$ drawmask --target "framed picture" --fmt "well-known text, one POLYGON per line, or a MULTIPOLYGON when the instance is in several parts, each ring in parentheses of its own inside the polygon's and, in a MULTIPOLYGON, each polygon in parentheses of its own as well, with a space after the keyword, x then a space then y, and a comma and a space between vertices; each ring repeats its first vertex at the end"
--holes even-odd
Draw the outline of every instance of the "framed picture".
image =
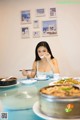
POLYGON ((34 31, 33 33, 33 37, 36 38, 40 37, 40 31, 34 31))
POLYGON ((56 20, 50 20, 46 21, 43 21, 42 24, 42 36, 52 36, 57 35, 57 25, 56 20))
POLYGON ((56 17, 56 8, 50 8, 49 13, 50 17, 56 17))
POLYGON ((23 24, 27 23, 31 23, 31 17, 30 10, 25 10, 27 11, 21 11, 21 23, 23 24))
POLYGON ((40 9, 36 9, 36 16, 38 17, 45 16, 45 12, 44 8, 40 9))
POLYGON ((39 21, 38 20, 34 20, 33 23, 33 27, 35 28, 39 28, 39 21))
POLYGON ((29 27, 22 27, 21 32, 22 38, 29 38, 29 27))

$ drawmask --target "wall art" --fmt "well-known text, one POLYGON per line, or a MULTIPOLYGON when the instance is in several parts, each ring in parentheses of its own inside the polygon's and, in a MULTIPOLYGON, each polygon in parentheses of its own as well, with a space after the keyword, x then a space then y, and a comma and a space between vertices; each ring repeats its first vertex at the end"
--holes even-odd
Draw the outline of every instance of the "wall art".
POLYGON ((33 37, 36 38, 40 37, 40 31, 34 31, 33 33, 33 37))
POLYGON ((22 39, 23 38, 29 38, 29 27, 22 27, 21 32, 22 39))
POLYGON ((39 21, 38 20, 34 20, 33 23, 33 27, 35 28, 39 28, 39 21))
POLYGON ((38 17, 45 16, 45 9, 43 8, 41 9, 36 9, 36 16, 38 17))
POLYGON ((31 15, 30 10, 24 10, 26 11, 21 11, 21 23, 23 24, 27 23, 31 23, 31 15))
POLYGON ((50 17, 56 17, 56 8, 50 8, 49 13, 50 17))
POLYGON ((57 25, 56 20, 50 20, 46 21, 42 21, 42 36, 48 37, 46 36, 52 36, 57 34, 57 25))

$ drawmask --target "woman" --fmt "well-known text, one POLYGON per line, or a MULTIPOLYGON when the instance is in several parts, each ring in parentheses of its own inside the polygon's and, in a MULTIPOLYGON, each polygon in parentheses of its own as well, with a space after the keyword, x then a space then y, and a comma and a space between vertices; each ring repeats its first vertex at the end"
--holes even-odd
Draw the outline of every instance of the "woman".
POLYGON ((41 75, 46 75, 48 77, 53 78, 55 74, 56 76, 58 74, 59 76, 59 70, 57 61, 52 54, 51 50, 48 43, 44 41, 42 41, 38 43, 35 50, 35 60, 33 64, 32 69, 36 72, 31 72, 31 73, 25 70, 22 70, 22 73, 23 75, 29 77, 27 78, 31 78, 35 77, 35 74, 37 77, 41 75))

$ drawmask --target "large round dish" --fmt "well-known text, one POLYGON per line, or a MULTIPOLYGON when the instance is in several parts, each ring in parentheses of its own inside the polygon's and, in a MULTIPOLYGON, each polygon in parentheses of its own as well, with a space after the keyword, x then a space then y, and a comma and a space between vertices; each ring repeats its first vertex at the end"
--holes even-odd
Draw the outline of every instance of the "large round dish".
MULTIPOLYGON (((76 118, 80 118, 80 98, 79 96, 75 97, 71 96, 65 97, 61 97, 49 95, 45 94, 41 92, 43 88, 41 88, 39 92, 39 103, 40 111, 46 115, 51 117, 58 118, 71 119, 76 118)), ((48 88, 53 86, 46 86, 48 87, 44 87, 44 88, 48 88)), ((54 84, 53 87, 55 86, 54 84)))

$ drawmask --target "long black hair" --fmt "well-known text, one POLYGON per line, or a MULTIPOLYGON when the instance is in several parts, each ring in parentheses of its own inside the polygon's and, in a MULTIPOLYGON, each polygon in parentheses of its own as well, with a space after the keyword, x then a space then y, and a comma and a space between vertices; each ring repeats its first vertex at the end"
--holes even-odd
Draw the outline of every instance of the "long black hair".
POLYGON ((53 56, 49 45, 46 41, 42 41, 38 43, 35 50, 35 61, 41 60, 41 59, 38 54, 38 48, 42 46, 45 47, 51 56, 51 59, 55 57, 53 56))

